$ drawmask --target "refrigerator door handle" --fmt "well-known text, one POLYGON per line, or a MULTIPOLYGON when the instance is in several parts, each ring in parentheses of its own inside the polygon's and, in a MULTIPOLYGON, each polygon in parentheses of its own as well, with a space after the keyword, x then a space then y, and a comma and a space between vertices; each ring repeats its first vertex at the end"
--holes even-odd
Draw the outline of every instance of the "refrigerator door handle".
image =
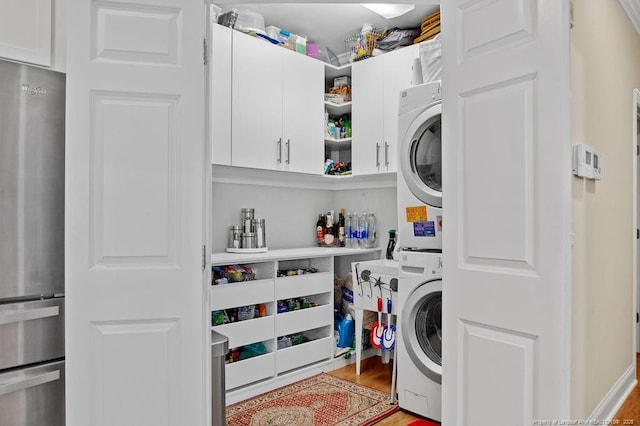
POLYGON ((49 372, 29 377, 24 378, 24 379, 9 383, 0 385, 0 396, 14 392, 37 386, 47 383, 55 381, 60 379, 60 370, 55 370, 49 372))
POLYGON ((3 325, 20 322, 57 316, 60 314, 58 306, 54 306, 45 308, 27 310, 20 312, 16 312, 8 313, 4 314, 0 313, 0 325, 3 325))

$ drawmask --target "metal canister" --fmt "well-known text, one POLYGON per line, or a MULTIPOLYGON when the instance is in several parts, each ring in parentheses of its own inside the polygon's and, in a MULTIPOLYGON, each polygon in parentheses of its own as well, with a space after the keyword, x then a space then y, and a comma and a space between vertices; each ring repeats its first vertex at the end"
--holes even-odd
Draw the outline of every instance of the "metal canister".
POLYGON ((251 227, 251 222, 254 218, 254 214, 255 210, 254 208, 242 208, 241 211, 241 223, 243 228, 243 232, 248 233, 248 232, 252 232, 251 227))
POLYGON ((256 248, 262 248, 266 247, 266 238, 265 219, 253 219, 251 222, 251 232, 254 232, 256 235, 256 248))
POLYGON ((228 247, 231 248, 241 248, 241 239, 242 227, 240 226, 230 226, 229 231, 229 236, 228 247))
POLYGON ((256 248, 256 234, 252 232, 243 232, 241 235, 241 248, 256 248))

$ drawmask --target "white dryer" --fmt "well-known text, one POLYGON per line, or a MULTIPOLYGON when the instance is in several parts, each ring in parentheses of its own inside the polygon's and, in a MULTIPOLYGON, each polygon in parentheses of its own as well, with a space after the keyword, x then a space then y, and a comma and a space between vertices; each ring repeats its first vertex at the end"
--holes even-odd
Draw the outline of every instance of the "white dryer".
POLYGON ((400 92, 399 107, 399 133, 397 186, 398 208, 398 243, 401 248, 407 250, 420 250, 431 249, 442 250, 442 166, 441 143, 441 105, 440 80, 412 87, 400 92))
POLYGON ((400 252, 401 271, 398 282, 398 303, 401 308, 397 330, 397 389, 399 406, 406 410, 437 421, 441 421, 442 337, 442 257, 441 253, 425 252, 400 252))

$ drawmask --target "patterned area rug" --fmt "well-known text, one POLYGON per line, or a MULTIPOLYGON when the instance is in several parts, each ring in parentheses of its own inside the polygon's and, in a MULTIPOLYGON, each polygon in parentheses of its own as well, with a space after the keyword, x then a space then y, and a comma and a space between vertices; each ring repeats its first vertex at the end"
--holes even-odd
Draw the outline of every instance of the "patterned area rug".
POLYGON ((271 391, 227 407, 227 426, 236 426, 351 426, 370 425, 399 410, 397 405, 390 405, 388 394, 325 374, 321 374, 271 391))

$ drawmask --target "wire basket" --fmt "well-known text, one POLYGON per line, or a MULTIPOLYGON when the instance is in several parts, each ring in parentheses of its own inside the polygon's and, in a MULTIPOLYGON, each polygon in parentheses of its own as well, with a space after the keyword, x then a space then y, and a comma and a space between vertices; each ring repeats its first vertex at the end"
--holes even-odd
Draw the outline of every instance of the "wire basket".
POLYGON ((365 32, 355 33, 344 40, 347 53, 349 54, 352 61, 357 61, 371 57, 374 49, 375 49, 377 41, 384 37, 386 29, 371 28, 373 29, 365 32))

